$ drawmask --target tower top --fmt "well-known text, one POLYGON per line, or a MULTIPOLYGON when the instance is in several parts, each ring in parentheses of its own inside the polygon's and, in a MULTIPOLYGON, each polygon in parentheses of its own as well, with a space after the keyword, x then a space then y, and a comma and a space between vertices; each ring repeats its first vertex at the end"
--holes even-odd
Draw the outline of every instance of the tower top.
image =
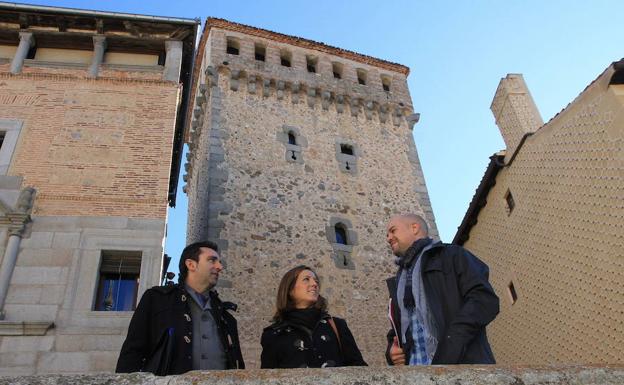
POLYGON ((224 19, 207 17, 202 39, 204 41, 212 28, 216 28, 264 38, 291 45, 303 48, 315 50, 369 65, 400 73, 406 76, 409 74, 409 67, 399 64, 351 51, 335 47, 311 40, 299 37, 274 32, 267 30, 233 22, 224 19))

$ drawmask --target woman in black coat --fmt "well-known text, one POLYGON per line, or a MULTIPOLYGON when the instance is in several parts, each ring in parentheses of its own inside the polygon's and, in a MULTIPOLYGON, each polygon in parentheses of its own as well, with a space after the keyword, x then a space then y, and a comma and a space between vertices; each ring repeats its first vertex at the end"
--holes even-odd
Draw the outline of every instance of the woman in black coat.
POLYGON ((274 323, 263 330, 261 341, 262 348, 261 361, 261 368, 335 367, 340 366, 367 366, 346 323, 343 319, 332 317, 327 313, 327 301, 319 294, 320 286, 317 275, 311 268, 301 265, 290 270, 283 276, 278 289, 276 305, 276 312, 273 318, 274 323))

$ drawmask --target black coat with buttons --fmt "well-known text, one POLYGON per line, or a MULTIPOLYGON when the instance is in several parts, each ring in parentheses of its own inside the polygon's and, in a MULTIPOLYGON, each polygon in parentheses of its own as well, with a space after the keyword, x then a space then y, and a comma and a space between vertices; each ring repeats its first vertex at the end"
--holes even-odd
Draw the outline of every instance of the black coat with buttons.
MULTIPOLYGON (((173 347, 169 369, 166 374, 181 374, 192 370, 192 321, 189 301, 193 301, 187 291, 178 285, 158 286, 147 290, 142 297, 134 313, 129 326, 127 337, 122 347, 115 372, 123 373, 143 371, 147 360, 151 357, 156 349, 159 339, 172 328, 173 347)), ((226 356, 228 369, 244 369, 244 364, 239 343, 236 319, 227 310, 235 308, 233 304, 220 301, 215 291, 211 291, 211 312, 217 323, 217 327, 226 356)))
POLYGON ((325 314, 312 331, 287 320, 273 324, 264 329, 261 339, 262 350, 261 359, 261 368, 296 368, 309 367, 314 368, 344 366, 367 366, 349 329, 345 320, 333 317, 340 338, 339 342, 328 320, 330 316, 325 314))

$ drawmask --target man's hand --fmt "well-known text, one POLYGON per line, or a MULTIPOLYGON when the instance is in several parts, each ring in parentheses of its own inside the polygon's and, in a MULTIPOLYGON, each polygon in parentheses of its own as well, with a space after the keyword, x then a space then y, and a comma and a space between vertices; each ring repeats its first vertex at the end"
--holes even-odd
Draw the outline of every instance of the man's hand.
POLYGON ((393 365, 405 365, 405 355, 402 349, 399 345, 398 343, 398 339, 395 335, 393 342, 392 346, 391 346, 389 355, 393 365))

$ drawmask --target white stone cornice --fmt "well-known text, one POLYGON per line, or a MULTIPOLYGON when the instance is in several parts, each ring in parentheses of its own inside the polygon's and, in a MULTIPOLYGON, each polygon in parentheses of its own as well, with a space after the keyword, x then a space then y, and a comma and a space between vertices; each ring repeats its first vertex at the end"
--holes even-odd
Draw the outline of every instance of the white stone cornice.
POLYGON ((49 329, 54 327, 54 323, 49 321, 0 321, 0 336, 42 336, 46 334, 49 329))

